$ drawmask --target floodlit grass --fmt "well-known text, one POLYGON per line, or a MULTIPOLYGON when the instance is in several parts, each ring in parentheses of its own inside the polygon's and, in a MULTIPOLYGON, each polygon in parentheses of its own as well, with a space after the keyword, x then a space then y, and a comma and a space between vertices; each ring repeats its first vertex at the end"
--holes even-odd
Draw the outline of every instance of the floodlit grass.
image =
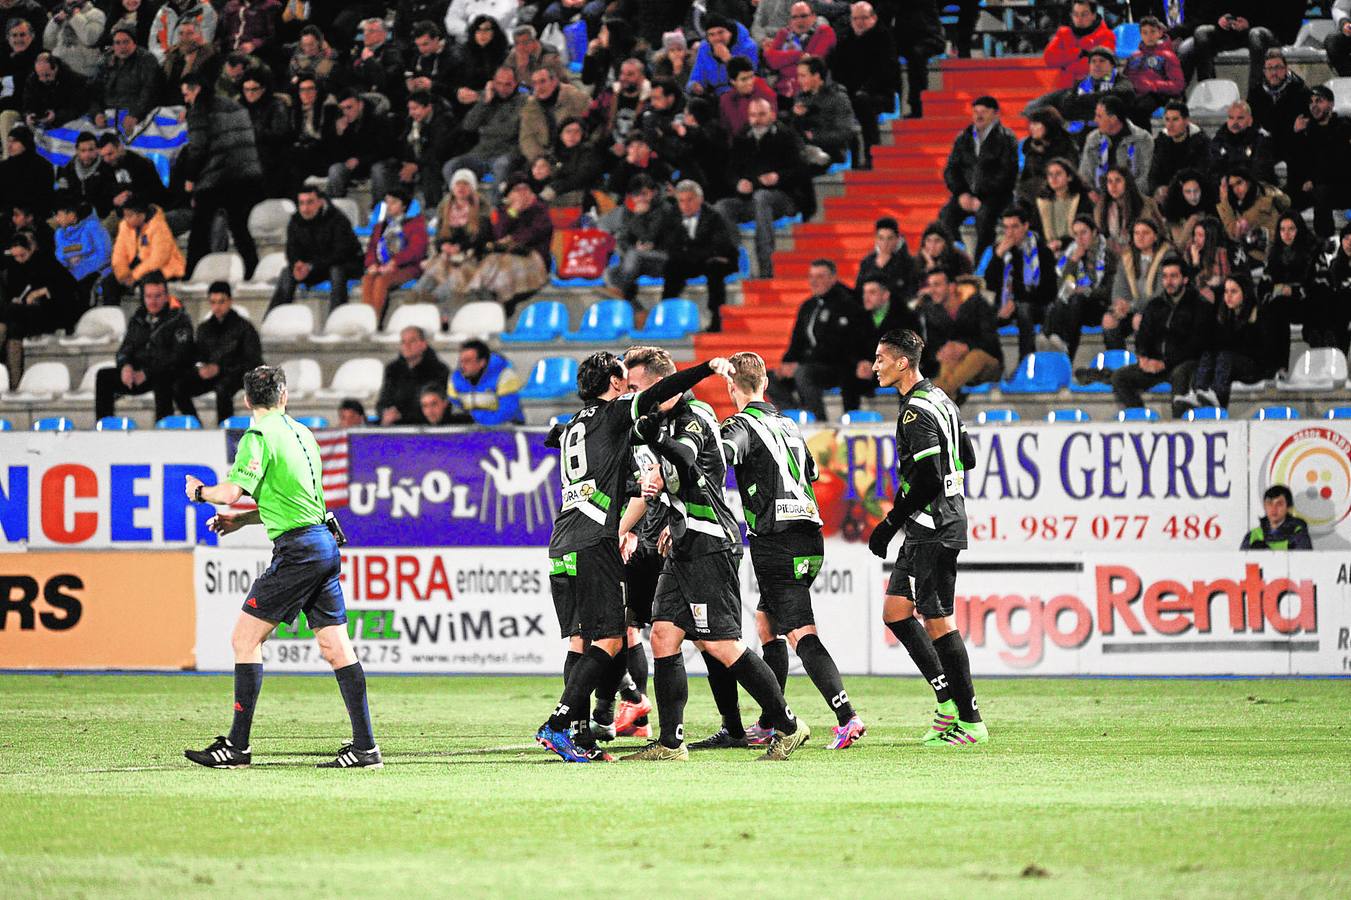
MULTIPOLYGON (((933 699, 918 679, 846 678, 846 684, 870 730, 863 743, 842 753, 822 749, 833 720, 808 680, 793 678, 788 698, 814 731, 812 742, 785 764, 756 764, 751 750, 695 754, 690 762, 565 766, 530 743, 533 732, 557 698, 556 678, 370 678, 371 705, 387 765, 383 771, 317 771, 346 736, 346 717, 331 678, 273 676, 265 681, 254 732, 252 770, 215 772, 190 765, 180 754, 229 728, 229 678, 158 676, 0 676, 0 896, 298 896, 483 895, 842 896, 1347 896, 1351 891, 1351 686, 1344 681, 1197 681, 985 680, 977 686, 994 741, 976 750, 925 750, 916 745, 933 699)), ((693 680, 687 728, 693 740, 714 729, 716 716, 703 681, 693 680)))

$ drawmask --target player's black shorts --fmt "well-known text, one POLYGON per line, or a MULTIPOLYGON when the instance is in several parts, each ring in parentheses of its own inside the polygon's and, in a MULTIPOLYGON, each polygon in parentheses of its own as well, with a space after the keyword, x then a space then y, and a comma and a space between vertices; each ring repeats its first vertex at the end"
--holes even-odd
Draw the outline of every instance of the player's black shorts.
POLYGON ((242 608, 244 612, 266 621, 292 624, 302 610, 311 629, 347 623, 347 617, 340 579, 340 555, 336 542, 326 526, 321 524, 294 529, 275 539, 271 564, 254 582, 242 608))
POLYGON ((912 599, 919 613, 926 618, 939 618, 953 615, 955 607, 955 589, 958 549, 946 547, 939 543, 913 543, 907 540, 902 546, 888 583, 887 593, 912 599), (914 576, 914 587, 912 591, 910 579, 914 576))
POLYGON ((551 560, 550 586, 562 637, 580 636, 588 641, 621 636, 625 629, 624 584, 624 569, 617 540, 607 540, 551 560))
POLYGON ((653 612, 653 622, 669 621, 684 631, 690 640, 739 640, 742 636, 738 560, 738 554, 729 549, 686 560, 667 559, 658 581, 653 612))
POLYGON ((752 564, 760 590, 760 600, 756 608, 768 616, 775 634, 787 634, 797 629, 815 624, 810 589, 822 565, 824 548, 822 533, 818 528, 789 531, 753 538, 750 547, 752 564))
POLYGON ((624 568, 626 591, 626 601, 629 623, 634 626, 639 627, 651 624, 654 599, 659 576, 666 560, 653 548, 646 548, 639 546, 630 557, 624 568))

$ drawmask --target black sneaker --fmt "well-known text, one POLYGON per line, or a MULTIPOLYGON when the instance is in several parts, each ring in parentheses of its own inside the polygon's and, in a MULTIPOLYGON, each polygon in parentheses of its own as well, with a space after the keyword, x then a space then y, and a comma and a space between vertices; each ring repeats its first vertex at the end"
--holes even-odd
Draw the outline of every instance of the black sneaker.
POLYGON ((745 735, 738 737, 732 737, 726 728, 722 728, 709 737, 690 745, 690 750, 731 749, 746 748, 750 746, 745 735))
POLYGON ((217 736, 214 742, 203 750, 185 750, 184 755, 186 759, 202 766, 220 769, 228 769, 248 767, 251 763, 251 747, 240 750, 232 745, 226 736, 217 736))
POLYGON ((383 768, 383 760, 378 746, 367 750, 361 750, 355 749, 352 743, 348 742, 341 747, 333 761, 318 764, 316 768, 383 768))

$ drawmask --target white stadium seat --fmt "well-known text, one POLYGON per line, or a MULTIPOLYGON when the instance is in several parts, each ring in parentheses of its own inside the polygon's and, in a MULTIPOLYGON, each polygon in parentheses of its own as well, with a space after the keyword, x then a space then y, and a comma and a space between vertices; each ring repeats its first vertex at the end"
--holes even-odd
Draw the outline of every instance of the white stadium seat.
POLYGON ((444 336, 445 341, 456 343, 473 338, 480 338, 484 339, 502 332, 506 327, 504 307, 500 303, 483 301, 467 303, 457 311, 450 324, 449 333, 444 336))
POLYGON ((261 258, 255 270, 253 280, 248 283, 257 286, 274 286, 280 275, 287 267, 285 252, 275 251, 267 254, 261 258))
POLYGON ((297 340, 311 336, 315 329, 314 314, 310 307, 302 304, 292 303, 276 307, 266 314, 260 333, 262 340, 297 340))
POLYGON ((317 392, 316 397, 320 399, 338 399, 353 397, 360 399, 374 397, 380 389, 384 374, 384 365, 380 360, 373 358, 358 358, 344 361, 335 373, 329 387, 317 392))
POLYGON ((184 289, 206 291, 211 282, 225 281, 235 286, 244 280, 244 262, 239 254, 232 252, 217 252, 205 255, 198 263, 187 282, 183 284, 184 289))
POLYGON ((319 343, 333 343, 368 340, 374 335, 377 329, 377 321, 374 308, 368 304, 360 302, 349 302, 334 309, 327 317, 322 334, 312 336, 312 340, 319 343))
POLYGON ((1291 367, 1288 376, 1277 381, 1277 389, 1289 391, 1329 390, 1344 385, 1348 376, 1348 366, 1346 357, 1335 347, 1309 349, 1299 356, 1291 367))
POLYGON ((64 397, 65 401, 86 402, 92 402, 95 398, 97 372, 103 369, 116 367, 115 359, 108 358, 91 362, 86 368, 78 386, 74 391, 66 393, 64 397))
POLYGON ((61 346, 72 347, 114 343, 121 341, 125 334, 127 324, 126 317, 121 308, 117 306, 97 306, 86 311, 80 318, 71 336, 59 338, 58 342, 61 346))
POLYGON ((300 399, 314 394, 322 388, 322 371, 318 362, 310 358, 298 358, 285 361, 279 364, 286 376, 288 394, 291 398, 300 399))
POLYGON ((296 209, 294 202, 288 199, 266 199, 254 206, 249 215, 247 225, 250 234, 258 243, 273 243, 284 240, 289 222, 296 209))
POLYGON ((422 328, 430 341, 440 332, 440 311, 437 305, 429 303, 411 303, 402 305, 393 311, 388 321, 386 330, 375 336, 377 340, 390 343, 398 342, 401 331, 406 327, 417 326, 422 328))
POLYGON ((1186 101, 1191 112, 1218 114, 1226 112, 1229 106, 1240 98, 1239 86, 1234 82, 1226 79, 1209 79, 1195 83, 1186 101))
POLYGON ((16 389, 0 398, 9 403, 30 403, 52 400, 69 391, 71 382, 69 371, 63 362, 36 362, 25 371, 16 389))

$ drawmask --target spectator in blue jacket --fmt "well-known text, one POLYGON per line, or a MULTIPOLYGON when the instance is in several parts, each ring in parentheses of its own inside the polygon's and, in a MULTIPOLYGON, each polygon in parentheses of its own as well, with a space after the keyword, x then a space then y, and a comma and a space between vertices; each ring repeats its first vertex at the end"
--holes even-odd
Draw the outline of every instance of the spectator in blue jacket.
POLYGON ((714 14, 705 18, 706 39, 699 47, 686 89, 691 94, 713 97, 720 96, 730 89, 730 81, 727 71, 727 63, 734 56, 745 56, 756 69, 759 63, 759 51, 745 26, 723 16, 714 14))
POLYGON ((112 243, 107 231, 89 204, 78 199, 73 193, 61 192, 54 205, 55 221, 57 228, 55 235, 55 252, 58 260, 70 271, 76 282, 77 295, 87 303, 97 282, 110 273, 111 265, 112 243))
POLYGON ((506 358, 491 351, 484 341, 475 339, 465 342, 460 349, 458 367, 452 372, 448 387, 448 395, 453 405, 470 413, 477 425, 524 424, 524 417, 519 397, 522 381, 506 358))

